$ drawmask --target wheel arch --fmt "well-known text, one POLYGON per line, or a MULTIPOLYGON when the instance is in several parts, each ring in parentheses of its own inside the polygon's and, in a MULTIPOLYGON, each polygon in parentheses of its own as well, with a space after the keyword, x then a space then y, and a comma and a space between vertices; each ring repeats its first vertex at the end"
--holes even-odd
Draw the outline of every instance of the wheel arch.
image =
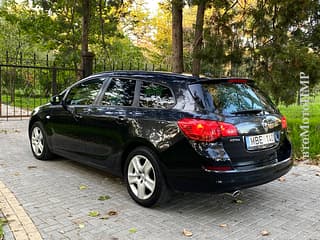
POLYGON ((35 115, 37 116, 33 116, 29 121, 28 132, 29 139, 31 136, 31 129, 35 122, 40 121, 42 120, 38 117, 40 116, 35 115))
MULTIPOLYGON (((130 153, 135 149, 139 147, 145 147, 151 149, 159 158, 159 152, 154 146, 154 145, 147 141, 139 138, 129 142, 124 149, 124 150, 121 156, 121 164, 120 169, 121 167, 121 172, 122 176, 124 176, 125 164, 127 158, 130 153)), ((162 170, 162 165, 160 162, 159 164, 162 170)))

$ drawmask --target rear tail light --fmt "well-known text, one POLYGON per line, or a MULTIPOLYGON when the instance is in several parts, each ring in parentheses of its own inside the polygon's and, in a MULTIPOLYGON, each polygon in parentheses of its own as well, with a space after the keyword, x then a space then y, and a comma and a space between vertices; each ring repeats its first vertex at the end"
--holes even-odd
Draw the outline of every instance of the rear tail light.
POLYGON ((286 129, 287 127, 287 121, 285 116, 284 115, 281 119, 281 121, 282 129, 286 129))
POLYGON ((238 132, 235 126, 231 124, 223 122, 208 120, 197 119, 191 118, 183 118, 178 121, 178 125, 182 131, 189 139, 198 141, 211 142, 221 137, 225 137, 238 136, 238 132))

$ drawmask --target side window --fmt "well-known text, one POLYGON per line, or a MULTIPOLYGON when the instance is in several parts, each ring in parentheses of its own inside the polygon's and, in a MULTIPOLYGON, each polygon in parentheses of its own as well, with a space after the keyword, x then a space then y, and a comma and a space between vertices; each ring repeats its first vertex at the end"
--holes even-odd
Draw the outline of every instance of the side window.
POLYGON ((79 84, 73 87, 69 92, 67 97, 66 98, 66 104, 69 105, 89 105, 93 103, 102 86, 104 80, 100 79, 93 79, 95 80, 90 80, 86 82, 82 83, 79 84))
POLYGON ((172 93, 169 88, 159 84, 148 82, 142 82, 142 83, 139 100, 139 105, 142 107, 153 108, 164 109, 172 107, 175 103, 174 97, 172 93))
POLYGON ((101 103, 102 105, 109 106, 131 106, 134 98, 135 84, 136 81, 131 79, 123 79, 115 78, 113 79, 112 79, 106 91, 103 96, 101 103))

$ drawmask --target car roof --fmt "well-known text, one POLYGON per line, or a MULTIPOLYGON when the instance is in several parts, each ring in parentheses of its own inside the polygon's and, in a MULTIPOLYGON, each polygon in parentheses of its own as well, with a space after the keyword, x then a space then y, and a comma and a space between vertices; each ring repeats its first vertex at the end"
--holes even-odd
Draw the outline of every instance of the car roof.
POLYGON ((204 76, 198 77, 200 78, 194 77, 193 78, 192 74, 184 73, 180 73, 182 74, 177 73, 157 71, 139 71, 131 70, 127 71, 125 70, 121 70, 119 71, 109 71, 97 73, 93 75, 92 75, 88 78, 101 77, 110 77, 114 76, 121 77, 130 77, 138 79, 149 79, 147 78, 154 80, 158 79, 162 81, 167 81, 169 82, 173 80, 177 80, 186 81, 190 83, 194 83, 215 82, 217 83, 222 82, 226 82, 232 80, 244 80, 251 81, 251 80, 247 78, 237 77, 229 77, 213 78, 204 76))
POLYGON ((165 80, 169 81, 174 80, 179 80, 193 82, 197 81, 198 79, 194 77, 190 74, 184 74, 186 73, 181 74, 168 72, 154 71, 135 71, 131 70, 129 71, 110 71, 98 73, 90 76, 90 78, 93 77, 110 77, 114 76, 121 77, 130 77, 138 79, 149 79, 147 78, 154 79, 165 80))

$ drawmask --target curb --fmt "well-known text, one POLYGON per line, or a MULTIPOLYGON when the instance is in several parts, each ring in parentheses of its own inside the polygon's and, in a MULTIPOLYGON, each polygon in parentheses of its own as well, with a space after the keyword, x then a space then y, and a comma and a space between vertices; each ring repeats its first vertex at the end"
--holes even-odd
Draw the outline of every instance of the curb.
POLYGON ((18 240, 42 240, 41 235, 36 227, 21 205, 11 191, 0 181, 0 209, 5 217, 8 221, 8 224, 15 239, 18 240))

